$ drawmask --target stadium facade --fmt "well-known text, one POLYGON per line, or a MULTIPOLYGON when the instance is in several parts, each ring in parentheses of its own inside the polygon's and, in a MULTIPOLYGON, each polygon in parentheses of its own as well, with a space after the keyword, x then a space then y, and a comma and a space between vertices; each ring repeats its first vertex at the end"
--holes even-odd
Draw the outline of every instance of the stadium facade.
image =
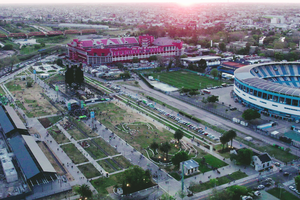
POLYGON ((68 45, 68 55, 70 60, 77 62, 82 62, 87 64, 91 66, 111 63, 116 62, 126 62, 131 61, 135 56, 139 59, 146 59, 153 55, 160 55, 164 57, 169 57, 180 56, 182 53, 182 42, 179 40, 174 40, 166 37, 154 39, 154 36, 144 35, 137 38, 133 37, 107 38, 108 39, 97 39, 83 40, 75 39, 70 43, 68 45))
POLYGON ((300 118, 300 62, 273 62, 275 63, 258 64, 245 66, 238 69, 234 72, 235 77, 234 92, 236 94, 238 101, 250 107, 258 110, 263 114, 286 120, 299 122, 300 118))

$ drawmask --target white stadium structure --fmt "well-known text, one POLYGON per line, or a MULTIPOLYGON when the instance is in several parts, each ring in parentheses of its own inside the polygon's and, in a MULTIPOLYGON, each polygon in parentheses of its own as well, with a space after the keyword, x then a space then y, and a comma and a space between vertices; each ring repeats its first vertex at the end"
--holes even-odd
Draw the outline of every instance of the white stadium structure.
POLYGON ((251 108, 259 110, 263 114, 286 120, 300 122, 300 62, 274 62, 272 63, 258 64, 245 66, 238 69, 234 72, 235 77, 234 92, 236 95, 238 101, 251 108))

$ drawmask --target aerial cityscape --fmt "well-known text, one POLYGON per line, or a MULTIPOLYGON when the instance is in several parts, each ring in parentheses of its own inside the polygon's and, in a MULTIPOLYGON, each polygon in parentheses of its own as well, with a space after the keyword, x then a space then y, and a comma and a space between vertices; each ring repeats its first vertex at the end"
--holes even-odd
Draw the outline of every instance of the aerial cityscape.
POLYGON ((299 2, 289 1, 280 3, 268 1, 264 2, 200 1, 124 1, 113 0, 109 2, 91 0, 87 3, 80 1, 48 1, 42 2, 14 0, 0 4, 0 199, 15 200, 88 200, 173 200, 186 199, 239 200, 268 199, 295 200, 300 198, 300 6, 299 2))

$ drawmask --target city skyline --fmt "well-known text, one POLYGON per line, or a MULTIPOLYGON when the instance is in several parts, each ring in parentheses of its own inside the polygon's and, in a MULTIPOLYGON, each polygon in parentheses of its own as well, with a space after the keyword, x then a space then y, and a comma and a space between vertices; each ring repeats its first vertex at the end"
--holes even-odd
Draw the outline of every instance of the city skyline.
POLYGON ((295 0, 288 0, 283 2, 278 0, 267 0, 263 2, 262 2, 258 0, 227 0, 187 0, 183 1, 179 0, 152 0, 154 1, 148 0, 129 0, 125 1, 119 0, 112 0, 108 1, 102 0, 90 0, 86 1, 78 0, 67 0, 63 1, 55 0, 46 0, 42 2, 41 1, 33 0, 21 1, 23 0, 14 0, 10 1, 0 1, 0 4, 88 4, 92 3, 99 4, 123 3, 175 3, 184 6, 190 6, 194 4, 207 3, 220 3, 218 2, 225 3, 258 3, 283 4, 281 3, 287 4, 285 3, 294 4, 299 4, 299 1, 295 0))

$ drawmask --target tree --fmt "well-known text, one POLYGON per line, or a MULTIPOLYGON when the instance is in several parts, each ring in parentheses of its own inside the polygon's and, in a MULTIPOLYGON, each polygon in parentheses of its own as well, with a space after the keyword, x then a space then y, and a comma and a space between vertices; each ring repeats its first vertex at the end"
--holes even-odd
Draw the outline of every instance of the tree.
POLYGON ((121 71, 124 67, 123 63, 119 62, 118 61, 115 65, 119 68, 117 69, 121 69, 121 71))
POLYGON ((171 162, 177 167, 180 167, 180 163, 184 161, 189 160, 189 158, 188 154, 184 151, 181 151, 177 153, 171 158, 171 162))
POLYGON ((208 97, 207 98, 207 102, 211 103, 215 103, 216 102, 220 100, 218 100, 219 96, 216 96, 212 95, 208 97))
POLYGON ((228 134, 224 133, 220 138, 220 142, 222 143, 223 147, 222 148, 222 152, 224 149, 224 145, 228 143, 229 141, 229 139, 228 134))
POLYGON ((233 140, 237 135, 235 131, 234 130, 230 130, 226 132, 226 133, 231 141, 231 146, 232 148, 232 144, 233 140))
POLYGON ((123 190, 127 190, 127 192, 137 191, 143 189, 151 183, 151 174, 149 170, 144 171, 142 168, 136 165, 135 166, 128 168, 130 169, 125 170, 122 177, 120 181, 121 181, 123 190))
POLYGON ((138 63, 139 61, 138 57, 133 57, 132 62, 134 63, 138 63))
POLYGON ((9 57, 7 61, 7 64, 11 67, 9 68, 10 72, 12 72, 14 64, 15 64, 20 62, 17 56, 16 55, 12 55, 14 56, 9 57))
POLYGON ((151 55, 153 56, 150 56, 148 60, 151 62, 152 61, 156 61, 157 60, 157 56, 155 55, 151 55))
POLYGON ((198 62, 198 66, 200 71, 203 72, 204 72, 205 68, 206 70, 207 65, 206 60, 202 59, 199 61, 198 62))
POLYGON ((180 145, 181 148, 181 146, 180 140, 183 138, 184 134, 182 130, 178 129, 177 129, 174 134, 174 138, 177 139, 177 140, 180 145))
POLYGON ((229 199, 233 199, 231 195, 231 194, 228 193, 227 190, 220 190, 220 191, 214 188, 212 191, 212 193, 209 198, 211 200, 220 200, 229 199))
POLYGON ((36 49, 40 49, 41 47, 41 45, 39 44, 35 44, 34 47, 36 49))
POLYGON ((219 43, 219 47, 222 52, 226 52, 226 46, 224 42, 220 42, 222 43, 219 43))
POLYGON ((75 190, 81 197, 83 199, 92 197, 92 192, 87 184, 84 184, 76 188, 75 189, 75 190))
POLYGON ((40 43, 41 47, 45 47, 46 46, 45 43, 40 43))
POLYGON ((233 198, 230 199, 237 200, 241 199, 240 195, 241 197, 241 195, 245 195, 249 192, 248 191, 247 187, 238 185, 235 185, 228 187, 226 190, 228 194, 233 198))
POLYGON ((176 198, 172 196, 171 197, 168 193, 164 193, 160 198, 160 200, 176 200, 176 198))
POLYGON ((13 45, 11 44, 6 44, 3 48, 3 50, 13 50, 13 45))
POLYGON ((214 70, 213 68, 210 73, 215 79, 218 75, 219 71, 218 70, 214 68, 214 70))
POLYGON ((160 147, 159 147, 161 151, 165 153, 166 154, 166 158, 168 161, 168 153, 171 148, 170 144, 167 142, 163 143, 162 143, 160 147))
POLYGON ((300 175, 299 175, 294 178, 295 180, 296 189, 299 191, 300 191, 300 175))
POLYGON ((154 141, 150 144, 150 148, 154 151, 154 155, 155 154, 158 152, 156 151, 159 147, 159 145, 154 141))
POLYGON ((262 117, 261 116, 259 112, 258 114, 258 111, 252 109, 248 109, 244 111, 242 115, 242 118, 246 120, 252 120, 258 118, 262 117))
POLYGON ((58 66, 63 66, 63 62, 62 59, 58 59, 57 58, 56 63, 58 66))
POLYGON ((253 152, 251 149, 240 149, 238 152, 238 154, 236 160, 239 163, 243 165, 250 165, 252 160, 253 152))
POLYGON ((189 57, 185 54, 184 54, 179 57, 181 58, 185 58, 189 57))

